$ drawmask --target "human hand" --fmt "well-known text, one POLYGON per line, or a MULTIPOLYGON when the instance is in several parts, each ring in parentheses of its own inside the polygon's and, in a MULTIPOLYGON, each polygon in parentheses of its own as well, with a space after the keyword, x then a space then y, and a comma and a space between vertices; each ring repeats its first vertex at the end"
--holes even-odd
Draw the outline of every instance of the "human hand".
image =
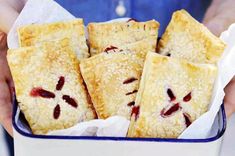
POLYGON ((218 36, 224 31, 233 23, 235 23, 235 18, 234 14, 235 10, 235 0, 213 0, 211 5, 208 9, 205 15, 203 22, 216 36, 218 36))
POLYGON ((225 90, 225 97, 224 99, 225 109, 227 117, 230 117, 235 111, 235 76, 226 87, 225 90))
POLYGON ((12 103, 11 99, 13 91, 14 86, 13 83, 9 68, 7 62, 6 56, 7 52, 6 39, 6 34, 2 32, 0 32, 0 73, 0 122, 10 135, 12 135, 12 103))
MULTIPOLYGON (((213 0, 212 4, 211 5, 208 9, 203 22, 214 34, 218 36, 230 26, 228 25, 230 25, 235 22, 235 18, 234 14, 235 10, 235 0, 213 0)), ((227 86, 226 85, 225 92, 225 96, 224 101, 226 114, 228 117, 232 115, 235 111, 235 76, 227 86)))
POLYGON ((7 36, 6 34, 10 29, 18 15, 23 6, 25 2, 24 0, 0 0, 0 123, 7 131, 10 135, 13 135, 12 128, 12 101, 11 101, 14 88, 14 86, 9 68, 6 57, 7 53, 7 36))

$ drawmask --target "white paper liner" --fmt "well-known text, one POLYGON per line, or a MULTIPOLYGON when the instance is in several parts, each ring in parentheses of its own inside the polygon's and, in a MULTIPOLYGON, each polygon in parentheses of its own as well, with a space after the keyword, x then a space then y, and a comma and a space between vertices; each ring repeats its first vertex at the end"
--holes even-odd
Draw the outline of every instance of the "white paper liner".
POLYGON ((48 133, 48 135, 70 136, 94 136, 119 137, 125 137, 129 126, 130 120, 129 122, 126 118, 118 116, 114 116, 105 120, 99 119, 86 122, 79 123, 76 125, 72 127, 65 130, 59 130, 53 131, 48 133))
POLYGON ((60 21, 64 21, 74 19, 76 18, 58 4, 52 0, 28 0, 24 7, 19 16, 16 20, 14 24, 9 32, 8 37, 8 47, 11 48, 18 48, 19 46, 17 31, 17 28, 27 25, 35 23, 39 24, 40 23, 47 23, 60 21))
MULTIPOLYGON (((221 35, 221 39, 228 45, 223 55, 221 60, 218 62, 219 74, 215 83, 210 107, 208 112, 204 114, 190 125, 178 138, 199 139, 207 138, 210 134, 215 118, 219 110, 222 103, 223 103, 224 93, 223 89, 225 87, 235 74, 235 49, 234 45, 235 37, 235 25, 231 25, 229 29, 221 35)), ((52 0, 28 0, 24 8, 14 24, 8 35, 8 44, 9 48, 15 48, 19 47, 18 42, 17 31, 16 31, 18 27, 34 23, 46 23, 60 21, 70 20, 76 18, 52 0)), ((101 119, 93 120, 88 122, 80 123, 68 129, 63 130, 59 130, 48 133, 48 135, 61 135, 78 136, 82 135, 99 136, 126 136, 129 124, 129 121, 122 117, 114 116, 116 117, 111 117, 105 120, 99 120, 101 119)), ((126 20, 125 18, 120 20, 126 20)))

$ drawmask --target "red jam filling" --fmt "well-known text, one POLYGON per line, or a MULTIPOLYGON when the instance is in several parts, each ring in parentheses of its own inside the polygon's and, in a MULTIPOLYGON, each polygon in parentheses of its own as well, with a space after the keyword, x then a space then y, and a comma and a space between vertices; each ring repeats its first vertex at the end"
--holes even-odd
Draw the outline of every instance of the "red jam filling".
POLYGON ((135 102, 133 101, 131 102, 130 102, 126 105, 130 107, 135 105, 135 102))
MULTIPOLYGON (((182 106, 181 108, 180 103, 177 103, 175 104, 168 109, 166 111, 166 108, 163 108, 160 114, 163 118, 168 117, 178 111, 182 109, 182 106)), ((172 102, 176 100, 176 98, 174 94, 171 89, 167 89, 167 94, 170 99, 170 103, 172 104, 172 102)), ((187 127, 190 126, 191 122, 190 119, 190 115, 184 112, 183 111, 184 120, 185 118, 185 123, 187 127)), ((187 94, 183 99, 184 102, 186 102, 190 101, 192 97, 191 92, 187 94)))
POLYGON ((127 21, 127 23, 132 21, 137 22, 139 21, 135 20, 137 19, 131 18, 127 21))
POLYGON ((161 116, 165 118, 166 117, 168 117, 176 112, 181 109, 180 105, 181 104, 177 103, 175 104, 167 110, 166 109, 166 112, 164 108, 161 112, 161 116))
MULTIPOLYGON (((45 90, 40 87, 36 87, 38 88, 33 88, 30 93, 30 96, 34 97, 51 98, 55 98, 55 94, 49 91, 45 90)), ((79 107, 78 106, 77 102, 72 98, 68 95, 63 95, 62 99, 71 106, 75 108, 79 107)), ((63 87, 65 83, 65 79, 62 75, 61 78, 60 76, 58 82, 56 86, 56 90, 58 91, 62 90, 63 87)), ((54 109, 53 115, 54 119, 58 119, 60 115, 61 109, 60 110, 60 106, 58 103, 54 109)))
POLYGON ((122 83, 124 84, 128 84, 133 82, 139 79, 132 77, 127 79, 122 83))
POLYGON ((134 91, 126 93, 126 95, 129 95, 134 94, 138 92, 138 90, 134 90, 134 91))
POLYGON ((171 89, 167 89, 167 93, 169 98, 170 98, 170 101, 174 101, 176 98, 171 89))
POLYGON ((108 52, 109 51, 119 49, 117 47, 110 45, 112 46, 108 47, 103 51, 108 52))
POLYGON ((58 119, 60 115, 61 110, 60 109, 60 105, 58 103, 54 109, 54 112, 53 113, 54 119, 58 119))
POLYGON ((185 121, 186 127, 189 127, 191 124, 190 118, 189 114, 185 113, 183 113, 183 114, 185 121))
POLYGON ((184 102, 187 102, 191 100, 192 96, 191 97, 191 92, 187 94, 183 99, 184 102))
POLYGON ((131 116, 134 115, 135 115, 135 120, 137 120, 139 116, 139 111, 140 107, 138 106, 134 106, 132 109, 131 116))
POLYGON ((71 97, 67 95, 63 95, 62 99, 64 100, 70 105, 75 108, 79 107, 78 106, 77 102, 72 98, 71 97))
POLYGON ((63 87, 65 82, 65 79, 62 75, 59 79, 59 80, 56 86, 56 90, 60 91, 60 89, 61 91, 63 87))
POLYGON ((32 97, 36 97, 51 98, 55 98, 55 94, 49 91, 43 89, 39 87, 40 88, 33 88, 30 93, 30 94, 32 97))

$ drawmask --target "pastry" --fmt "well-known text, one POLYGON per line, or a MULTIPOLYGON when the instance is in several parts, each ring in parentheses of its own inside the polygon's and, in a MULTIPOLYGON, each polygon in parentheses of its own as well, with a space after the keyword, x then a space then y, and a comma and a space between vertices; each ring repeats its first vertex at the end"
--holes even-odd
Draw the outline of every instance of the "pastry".
POLYGON ((207 111, 211 99, 213 86, 217 73, 217 67, 212 64, 195 64, 185 60, 164 56, 154 53, 148 53, 146 59, 140 84, 140 87, 136 98, 135 105, 132 109, 131 116, 131 122, 128 134, 129 137, 142 137, 177 138, 190 124, 207 111))
POLYGON ((172 57, 183 58, 189 61, 200 63, 216 63, 220 58, 225 48, 225 44, 222 40, 215 36, 202 24, 197 21, 192 17, 184 10, 174 12, 170 22, 166 29, 166 30, 161 39, 158 46, 158 50, 160 54, 167 55, 172 57))
POLYGON ((12 49, 8 51, 8 55, 7 57, 13 78, 15 85, 17 99, 21 110, 24 114, 34 134, 45 134, 50 131, 67 128, 72 126, 79 122, 90 120, 95 118, 95 114, 82 79, 79 68, 79 62, 76 57, 76 55, 69 43, 70 39, 65 39, 58 41, 54 41, 31 47, 25 47, 17 49, 12 49))
POLYGON ((105 119, 111 116, 117 115, 127 117, 125 118, 130 119, 131 108, 133 107, 137 91, 138 91, 139 83, 142 72, 145 57, 145 53, 135 53, 126 50, 112 49, 107 52, 99 54, 87 59, 82 60, 80 66, 82 75, 86 84, 94 106, 96 111, 99 118, 105 119))
POLYGON ((99 23, 92 23, 88 24, 88 35, 91 55, 94 55, 105 51, 111 47, 116 47, 123 50, 128 50, 136 52, 136 51, 140 51, 144 50, 145 52, 154 51, 155 51, 156 47, 156 44, 158 35, 159 23, 154 20, 149 21, 145 22, 137 22, 133 20, 130 20, 126 22, 99 23))
POLYGON ((33 46, 40 43, 50 41, 57 40, 65 38, 69 38, 71 41, 71 45, 73 49, 77 54, 78 59, 81 59, 89 57, 88 48, 86 44, 85 33, 83 21, 82 19, 78 19, 69 21, 62 22, 58 22, 46 24, 31 24, 33 25, 24 26, 18 29, 19 43, 21 47, 29 46, 33 46))

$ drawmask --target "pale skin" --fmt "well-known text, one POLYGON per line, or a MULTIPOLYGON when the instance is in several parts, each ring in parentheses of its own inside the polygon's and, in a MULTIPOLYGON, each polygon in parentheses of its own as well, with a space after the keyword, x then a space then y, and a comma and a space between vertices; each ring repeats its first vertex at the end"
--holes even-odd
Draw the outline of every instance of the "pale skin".
MULTIPOLYGON (((0 122, 9 134, 13 136, 12 127, 12 105, 11 96, 14 91, 14 85, 6 58, 7 50, 6 39, 6 35, 9 31, 24 5, 27 0, 0 0, 0 122)), ((229 25, 235 22, 235 18, 234 14, 235 10, 235 0, 213 0, 212 5, 208 8, 203 22, 215 35, 219 36, 223 31, 227 29, 229 25)), ((224 99, 226 112, 227 116, 231 116, 234 111, 235 113, 235 78, 226 86, 225 92, 226 94, 224 99)))

